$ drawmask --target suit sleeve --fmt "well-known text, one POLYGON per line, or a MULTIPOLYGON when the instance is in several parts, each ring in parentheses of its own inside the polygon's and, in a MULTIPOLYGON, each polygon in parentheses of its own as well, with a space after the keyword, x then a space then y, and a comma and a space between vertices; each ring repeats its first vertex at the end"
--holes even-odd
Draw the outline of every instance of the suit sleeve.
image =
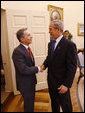
POLYGON ((48 56, 47 56, 43 64, 45 66, 45 70, 48 66, 48 56))
POLYGON ((48 45, 48 54, 44 62, 43 61, 43 65, 45 66, 45 70, 48 66, 48 60, 49 54, 49 50, 50 42, 48 45))
POLYGON ((15 67, 21 74, 28 75, 32 75, 37 73, 38 71, 38 67, 32 66, 31 67, 27 66, 25 59, 25 57, 22 53, 18 51, 14 51, 12 57, 15 67))
POLYGON ((66 70, 67 68, 66 73, 66 77, 63 84, 69 88, 71 88, 75 75, 77 67, 77 52, 76 45, 73 43, 72 43, 68 45, 68 47, 66 59, 66 70))

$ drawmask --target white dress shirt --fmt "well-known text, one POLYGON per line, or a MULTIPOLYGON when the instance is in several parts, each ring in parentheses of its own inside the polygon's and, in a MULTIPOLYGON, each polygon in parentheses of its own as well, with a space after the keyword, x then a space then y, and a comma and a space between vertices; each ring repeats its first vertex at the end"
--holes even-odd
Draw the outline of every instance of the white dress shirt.
POLYGON ((56 39, 56 41, 54 49, 56 48, 61 39, 62 39, 63 35, 60 36, 60 37, 56 39))
POLYGON ((21 43, 27 50, 28 48, 28 46, 27 45, 21 43))

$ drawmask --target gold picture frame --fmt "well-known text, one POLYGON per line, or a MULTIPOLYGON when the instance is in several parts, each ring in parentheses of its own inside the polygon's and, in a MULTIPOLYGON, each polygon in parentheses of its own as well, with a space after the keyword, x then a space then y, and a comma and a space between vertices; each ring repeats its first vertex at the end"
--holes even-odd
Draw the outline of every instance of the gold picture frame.
POLYGON ((58 7, 50 5, 48 5, 48 9, 50 16, 50 21, 54 20, 52 19, 57 19, 57 18, 61 20, 61 21, 65 20, 63 18, 63 8, 58 7), (54 17, 53 18, 53 16, 54 16, 54 17))
POLYGON ((84 36, 84 24, 78 23, 78 36, 84 36))

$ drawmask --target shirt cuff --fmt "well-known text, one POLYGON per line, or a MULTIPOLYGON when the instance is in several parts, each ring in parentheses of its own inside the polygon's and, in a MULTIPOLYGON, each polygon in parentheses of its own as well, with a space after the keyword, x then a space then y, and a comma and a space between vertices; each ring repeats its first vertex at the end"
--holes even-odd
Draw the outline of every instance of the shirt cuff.
POLYGON ((41 68, 39 66, 38 69, 39 73, 41 70, 41 68))

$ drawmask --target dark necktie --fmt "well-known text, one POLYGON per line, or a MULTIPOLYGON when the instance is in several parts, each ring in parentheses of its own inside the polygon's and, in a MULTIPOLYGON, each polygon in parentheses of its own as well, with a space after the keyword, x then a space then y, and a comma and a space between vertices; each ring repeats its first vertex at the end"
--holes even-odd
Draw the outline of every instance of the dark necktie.
POLYGON ((52 44, 51 53, 51 58, 53 56, 55 44, 56 42, 56 40, 52 40, 52 44))
POLYGON ((28 50, 32 60, 32 57, 33 59, 32 54, 30 47, 28 47, 28 50))

